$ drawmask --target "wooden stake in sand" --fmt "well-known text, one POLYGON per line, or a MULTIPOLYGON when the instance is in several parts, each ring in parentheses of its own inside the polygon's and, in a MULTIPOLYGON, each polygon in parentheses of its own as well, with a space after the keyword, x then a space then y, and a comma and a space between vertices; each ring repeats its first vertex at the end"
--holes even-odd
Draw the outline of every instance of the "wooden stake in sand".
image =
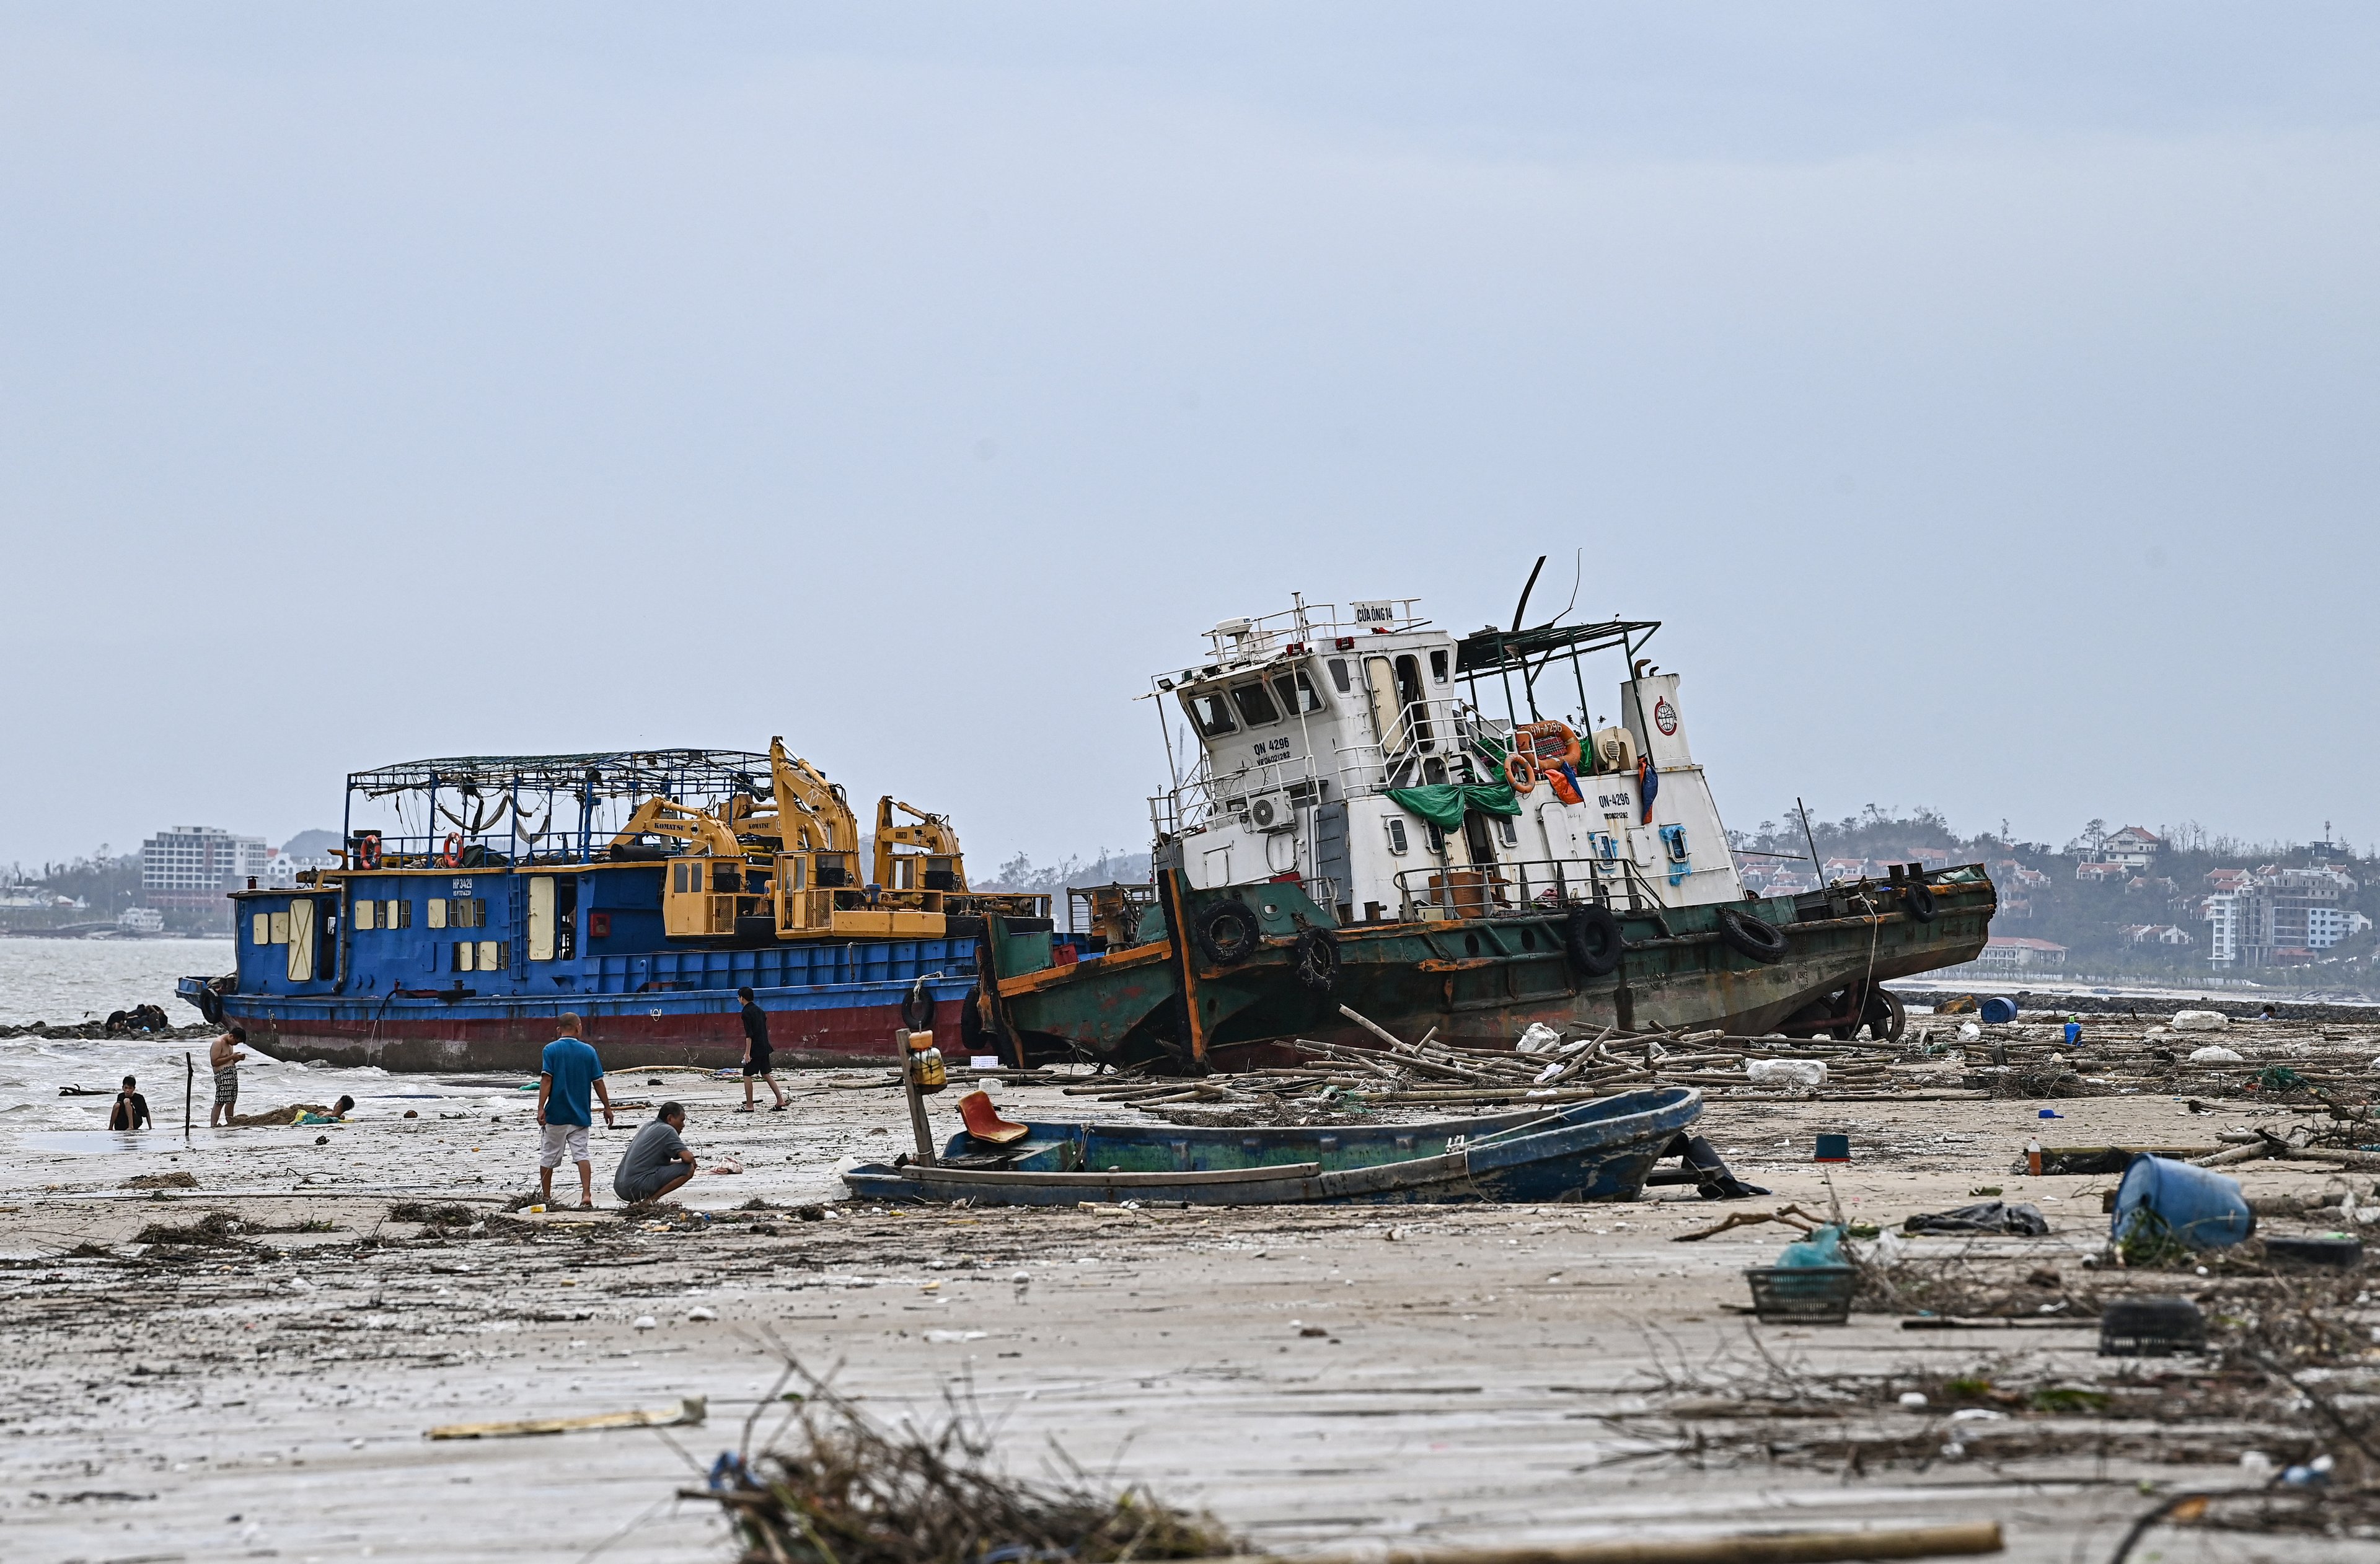
POLYGON ((195 1068, 191 1055, 187 1049, 185 1053, 186 1072, 186 1085, 185 1123, 186 1142, 192 1138, 192 1109, 194 1086, 195 1068))

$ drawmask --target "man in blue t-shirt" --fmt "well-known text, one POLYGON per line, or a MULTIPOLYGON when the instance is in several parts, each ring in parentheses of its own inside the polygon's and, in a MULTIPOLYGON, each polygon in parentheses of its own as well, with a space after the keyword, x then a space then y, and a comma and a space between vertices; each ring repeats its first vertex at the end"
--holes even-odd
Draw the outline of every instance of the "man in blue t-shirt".
POLYGON ((581 1037, 582 1021, 577 1013, 565 1013, 559 1022, 561 1036, 545 1047, 541 1058, 537 1119, 541 1130, 540 1166, 543 1200, 552 1203, 553 1173, 566 1153, 576 1162, 581 1184, 580 1209, 592 1209, 592 1178, 589 1139, 591 1124, 589 1088, 601 1099, 607 1129, 613 1126, 613 1115, 598 1055, 581 1037))

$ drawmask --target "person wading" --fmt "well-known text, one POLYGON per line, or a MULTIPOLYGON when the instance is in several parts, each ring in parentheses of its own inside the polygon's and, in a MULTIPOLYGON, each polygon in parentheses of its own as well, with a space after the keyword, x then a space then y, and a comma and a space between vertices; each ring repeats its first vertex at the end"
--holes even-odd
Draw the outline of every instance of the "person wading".
POLYGON ((541 1058, 537 1119, 541 1128, 540 1163, 541 1194, 548 1204, 552 1203, 553 1174, 566 1153, 576 1164, 581 1185, 580 1209, 592 1209, 592 1173, 589 1145, 591 1123, 589 1088, 601 1098, 607 1129, 615 1123, 599 1056, 581 1037, 582 1021, 577 1013, 565 1013, 559 1024, 560 1036, 545 1047, 541 1058))
POLYGON ((215 1039, 210 1049, 210 1061, 213 1075, 214 1096, 210 1121, 211 1127, 232 1125, 238 1091, 238 1062, 248 1057, 237 1046, 247 1040, 244 1028, 235 1024, 215 1039))
POLYGON ((739 1112, 756 1111, 755 1078, 765 1080, 775 1097, 771 1111, 785 1110, 787 1099, 774 1079, 766 1013, 757 1003, 751 987, 738 988, 746 1043, 742 1066, 746 1101, 739 1112))

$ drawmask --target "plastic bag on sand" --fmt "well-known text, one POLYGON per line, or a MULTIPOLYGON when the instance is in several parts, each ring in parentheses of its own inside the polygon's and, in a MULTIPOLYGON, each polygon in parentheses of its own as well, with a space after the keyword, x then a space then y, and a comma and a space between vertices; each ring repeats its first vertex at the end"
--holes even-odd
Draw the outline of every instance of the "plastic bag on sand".
POLYGON ((1818 1227, 1805 1238, 1786 1245, 1774 1263, 1780 1267, 1839 1265, 1844 1263, 1840 1250, 1844 1229, 1830 1224, 1818 1227))
POLYGON ((1544 1085, 1555 1079, 1567 1066, 1558 1061, 1546 1065, 1534 1079, 1535 1085, 1544 1085))
POLYGON ((1957 1037, 1963 1042, 1979 1040, 1982 1034, 1980 1025, 1973 1021, 1961 1023, 1957 1031, 1957 1037))
POLYGON ((1516 1051, 1524 1054, 1535 1054, 1553 1051, 1560 1046, 1560 1037, 1557 1030, 1541 1023, 1532 1023, 1516 1041, 1516 1051))
POLYGON ((2170 1023, 2174 1029, 2181 1031, 2212 1031, 2228 1029, 2229 1019, 2224 1012, 2205 1010, 2184 1010, 2175 1013, 2170 1023))
POLYGON ((1748 1080, 1752 1085, 1793 1085, 1815 1088, 1824 1085, 1827 1075, 1827 1065, 1822 1060, 1747 1060, 1745 1068, 1748 1080))
POLYGON ((2222 1045, 2207 1045, 2195 1049, 2189 1057, 2191 1063, 2233 1063, 2243 1062, 2243 1057, 2237 1051, 2222 1045))
POLYGON ((1885 1228, 1876 1239, 1867 1245, 1852 1245, 1852 1254, 1859 1262, 1876 1269, 1888 1269, 1898 1264, 1905 1255, 1910 1245, 1896 1229, 1885 1228))

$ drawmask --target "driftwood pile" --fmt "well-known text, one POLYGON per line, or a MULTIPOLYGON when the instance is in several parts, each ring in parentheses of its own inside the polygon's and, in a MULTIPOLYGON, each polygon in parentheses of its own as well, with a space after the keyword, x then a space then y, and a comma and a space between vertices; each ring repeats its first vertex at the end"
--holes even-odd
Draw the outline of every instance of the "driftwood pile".
MULTIPOLYGON (((1409 1043, 1343 1007, 1342 1013, 1382 1040, 1380 1048, 1361 1048, 1300 1038, 1286 1045, 1314 1061, 1308 1065, 1275 1066, 1196 1079, 1121 1077, 1068 1086, 1065 1093, 1155 1111, 1286 1106, 1362 1111, 1383 1107, 1414 1107, 1462 1111, 1526 1103, 1587 1100, 1627 1090, 1670 1085, 1728 1086, 1765 1095, 1860 1100, 1872 1097, 1904 1098, 1889 1071, 1904 1050, 1900 1044, 1741 1037, 1717 1030, 1541 1029, 1541 1046, 1530 1052, 1444 1043, 1433 1032, 1409 1043), (1824 1088, 1754 1086, 1744 1070, 1755 1060, 1810 1060, 1827 1065, 1824 1088)), ((1979 1099, 1987 1093, 1958 1090, 1948 1095, 1979 1099)))

